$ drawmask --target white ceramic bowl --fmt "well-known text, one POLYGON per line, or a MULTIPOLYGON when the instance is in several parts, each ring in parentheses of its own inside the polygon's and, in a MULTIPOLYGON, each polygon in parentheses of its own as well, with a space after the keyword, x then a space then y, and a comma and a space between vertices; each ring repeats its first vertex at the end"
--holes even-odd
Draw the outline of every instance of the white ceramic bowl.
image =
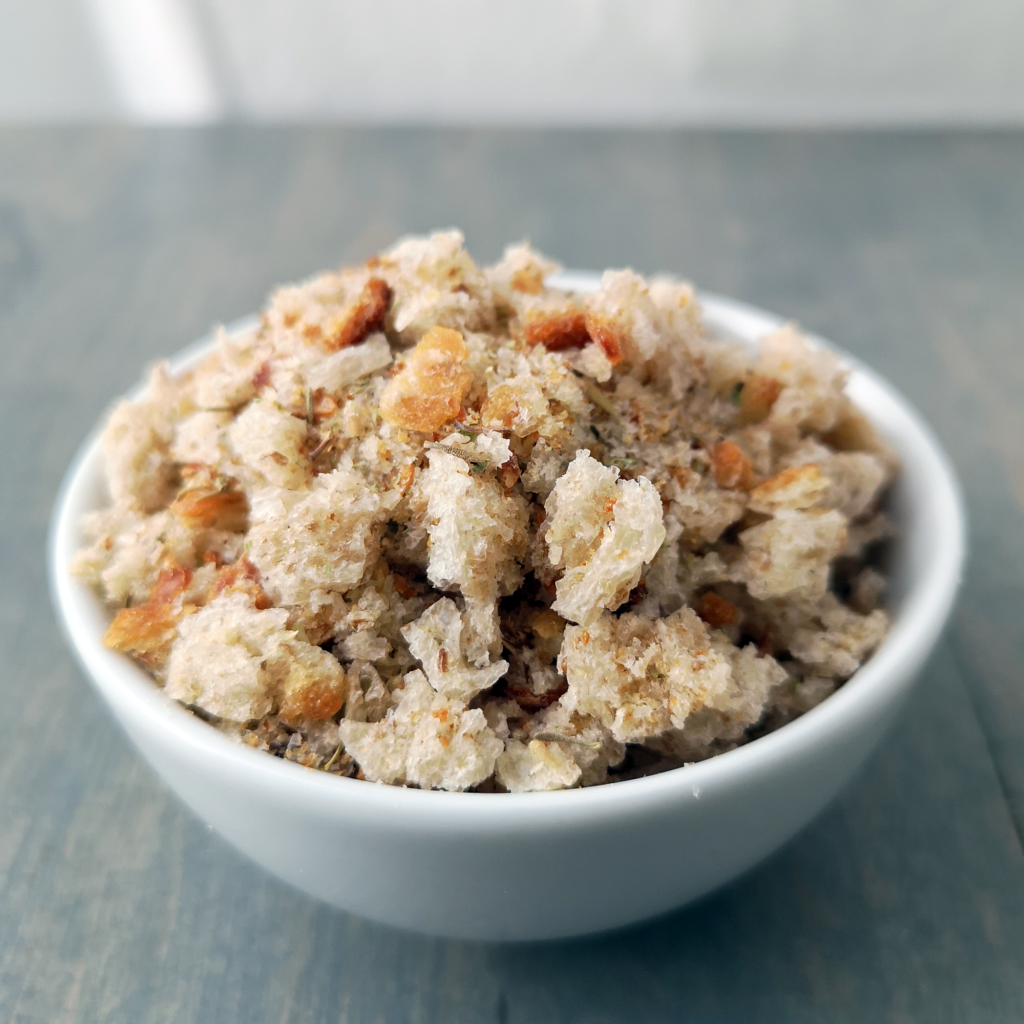
MULTIPOLYGON (((831 800, 867 758, 903 704, 950 611, 964 558, 964 516, 955 476, 927 426, 893 387, 854 360, 844 356, 851 369, 850 395, 898 451, 904 465, 892 502, 900 532, 890 588, 893 627, 879 650, 857 674, 823 704, 781 729, 713 759, 654 776, 589 789, 530 794, 466 794, 403 789, 326 775, 236 744, 164 696, 140 668, 100 643, 110 616, 93 593, 67 572, 80 540, 79 519, 105 500, 96 431, 87 440, 68 472, 53 517, 50 551, 53 594, 71 644, 84 669, 146 760, 191 809, 244 854, 307 893, 360 916, 436 935, 489 940, 543 939, 589 933, 635 922, 685 904, 733 879, 784 844, 831 800)), ((707 322, 720 333, 751 341, 779 327, 779 318, 728 300, 702 294, 707 322)), ((210 342, 190 347, 176 362, 178 369, 196 359, 210 342)), ((593 288, 594 276, 564 275, 579 288, 593 288)))

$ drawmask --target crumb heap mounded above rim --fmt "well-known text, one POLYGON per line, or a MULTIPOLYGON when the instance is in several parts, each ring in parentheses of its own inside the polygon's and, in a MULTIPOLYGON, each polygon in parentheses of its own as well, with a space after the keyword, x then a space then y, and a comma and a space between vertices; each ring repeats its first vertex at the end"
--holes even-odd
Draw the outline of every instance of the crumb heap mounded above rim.
POLYGON ((104 643, 141 661, 167 693, 240 742, 327 772, 425 788, 529 791, 591 785, 658 772, 720 753, 787 722, 824 699, 870 655, 888 629, 876 556, 890 529, 879 502, 896 469, 896 460, 844 394, 845 374, 834 354, 812 347, 790 326, 762 340, 758 351, 706 336, 691 286, 609 270, 594 294, 575 294, 545 285, 556 266, 524 246, 511 247, 494 267, 478 268, 453 232, 403 241, 383 256, 275 293, 257 329, 228 338, 199 366, 177 378, 157 366, 144 399, 115 407, 102 438, 111 503, 83 524, 90 543, 73 566, 116 611, 104 643))

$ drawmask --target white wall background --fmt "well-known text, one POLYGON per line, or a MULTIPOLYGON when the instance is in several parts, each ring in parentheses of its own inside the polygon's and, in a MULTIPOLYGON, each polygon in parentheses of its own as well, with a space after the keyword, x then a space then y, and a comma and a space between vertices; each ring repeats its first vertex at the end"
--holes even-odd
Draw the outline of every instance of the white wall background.
POLYGON ((0 0, 0 117, 8 120, 131 119, 151 121, 190 121, 232 117, 275 120, 318 118, 359 122, 799 125, 961 123, 1024 124, 1024 0, 490 0, 0 0))

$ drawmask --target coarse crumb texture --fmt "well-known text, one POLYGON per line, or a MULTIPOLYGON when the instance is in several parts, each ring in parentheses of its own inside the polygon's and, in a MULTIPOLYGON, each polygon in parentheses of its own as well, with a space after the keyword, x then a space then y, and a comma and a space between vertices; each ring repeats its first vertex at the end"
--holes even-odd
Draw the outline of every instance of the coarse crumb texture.
POLYGON ((837 358, 786 326, 753 349, 709 336, 689 284, 609 270, 593 293, 572 293, 546 284, 556 265, 520 244, 493 267, 478 268, 452 231, 404 241, 370 261, 275 292, 257 328, 237 336, 220 333, 213 353, 178 378, 157 366, 144 398, 114 408, 102 439, 110 503, 86 518, 74 570, 99 591, 114 613, 105 643, 140 660, 169 695, 236 740, 310 767, 376 782, 441 789, 527 792, 599 784, 674 768, 730 749, 811 709, 858 669, 887 632, 879 554, 891 532, 881 501, 898 467, 891 453, 844 393, 845 373, 837 358))

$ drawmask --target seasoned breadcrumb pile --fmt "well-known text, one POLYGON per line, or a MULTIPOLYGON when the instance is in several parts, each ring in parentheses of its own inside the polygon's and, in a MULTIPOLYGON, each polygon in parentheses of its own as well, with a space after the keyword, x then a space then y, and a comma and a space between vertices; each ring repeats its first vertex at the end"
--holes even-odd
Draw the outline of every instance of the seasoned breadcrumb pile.
POLYGON ((546 285, 556 266, 525 246, 512 246, 492 268, 477 267, 456 231, 403 241, 385 255, 274 293, 257 329, 238 337, 221 333, 214 351, 195 369, 176 377, 158 365, 145 398, 116 406, 102 436, 111 504, 89 516, 75 569, 116 611, 104 642, 142 662, 167 694, 239 741, 311 767, 377 782, 451 790, 536 791, 597 784, 663 770, 724 752, 811 709, 857 669, 887 632, 875 555, 890 530, 879 501, 895 472, 895 459, 844 394, 845 372, 833 354, 810 346, 792 326, 763 339, 757 351, 708 337, 690 285, 609 270, 595 293, 577 294, 546 285))

